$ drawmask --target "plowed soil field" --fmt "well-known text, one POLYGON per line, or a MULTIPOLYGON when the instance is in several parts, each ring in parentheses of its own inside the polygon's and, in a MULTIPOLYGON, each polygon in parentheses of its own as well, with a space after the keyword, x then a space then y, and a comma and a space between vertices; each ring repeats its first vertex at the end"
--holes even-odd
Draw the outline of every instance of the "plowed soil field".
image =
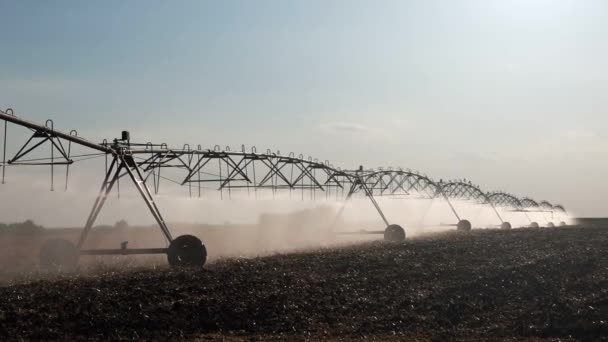
POLYGON ((427 340, 472 339, 595 340, 608 338, 608 228, 568 228, 547 229, 482 230, 465 233, 451 232, 409 239, 403 244, 368 242, 346 247, 312 250, 255 258, 236 258, 214 261, 202 269, 171 269, 165 266, 145 267, 99 267, 95 272, 81 271, 48 279, 26 279, 0 287, 0 339, 180 339, 268 339, 289 340, 416 339, 427 340))

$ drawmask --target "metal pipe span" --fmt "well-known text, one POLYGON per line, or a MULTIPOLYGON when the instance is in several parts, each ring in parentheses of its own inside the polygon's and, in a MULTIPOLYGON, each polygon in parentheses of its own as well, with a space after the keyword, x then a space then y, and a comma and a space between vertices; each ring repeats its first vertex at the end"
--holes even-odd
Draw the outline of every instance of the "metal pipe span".
POLYGON ((0 110, 0 120, 4 120, 25 127, 36 130, 43 131, 69 141, 85 146, 98 151, 111 154, 114 151, 111 148, 103 145, 94 143, 82 138, 68 134, 60 132, 42 125, 37 124, 6 113, 6 112, 0 110))

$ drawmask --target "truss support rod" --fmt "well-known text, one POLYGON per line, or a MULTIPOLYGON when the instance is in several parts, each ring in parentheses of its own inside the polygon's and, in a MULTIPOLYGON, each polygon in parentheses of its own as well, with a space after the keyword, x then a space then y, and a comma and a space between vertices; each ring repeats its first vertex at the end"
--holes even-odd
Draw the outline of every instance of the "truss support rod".
POLYGON ((419 226, 420 225, 422 227, 427 216, 435 200, 435 197, 432 197, 429 202, 429 204, 425 210, 420 220, 419 226))
POLYGON ((4 123, 4 137, 3 154, 2 173, 2 184, 5 184, 5 179, 6 159, 7 139, 7 126, 8 122, 6 120, 4 123))
POLYGON ((367 196, 370 200, 386 225, 386 226, 390 226, 388 221, 374 197, 373 194, 364 182, 359 181, 361 188, 365 191, 367 196))
POLYGON ((487 200, 488 202, 492 208, 494 212, 495 212, 501 223, 501 224, 505 222, 504 221, 503 218, 502 218, 494 204, 488 199, 487 200))
POLYGON ((54 153, 55 147, 53 141, 53 136, 47 133, 47 135, 50 137, 48 138, 51 142, 50 148, 51 150, 51 189, 49 190, 54 191, 54 153))
POLYGON ((126 169, 127 173, 136 186, 141 195, 158 224, 168 242, 172 242, 172 236, 159 210, 154 201, 149 189, 146 185, 141 173, 137 167, 133 167, 134 163, 129 163, 124 156, 118 154, 113 160, 107 173, 98 196, 89 215, 88 219, 77 246, 80 251, 96 219, 104 205, 110 192, 120 177, 120 174, 123 168, 126 169), (134 168, 135 172, 131 169, 134 168))
POLYGON ((532 220, 526 211, 524 211, 524 213, 529 222, 532 223, 532 220))
POLYGON ((545 211, 540 212, 542 213, 542 218, 547 222, 549 222, 545 213, 545 211))
MULTIPOLYGON (((69 162, 66 166, 66 171, 65 186, 65 190, 63 191, 67 191, 68 190, 69 172, 70 165, 69 162)), ((71 142, 69 142, 68 145, 68 155, 67 153, 68 158, 68 160, 71 153, 71 142)))
POLYGON ((448 204, 450 208, 456 217, 458 221, 461 221, 460 217, 452 204, 448 197, 444 192, 443 189, 439 188, 439 191, 444 198, 448 204))
POLYGON ((0 111, 0 120, 6 121, 28 128, 41 131, 75 143, 83 146, 88 147, 101 152, 109 153, 113 152, 111 148, 94 143, 79 137, 72 136, 68 134, 60 132, 50 128, 30 122, 26 120, 21 119, 15 116, 2 111, 0 111))
POLYGON ((120 172, 122 168, 122 165, 117 165, 117 161, 116 156, 112 161, 110 166, 107 172, 98 195, 95 201, 88 218, 84 229, 80 237, 77 247, 80 251, 98 215, 106 201, 107 197, 118 178, 120 172), (116 165, 116 171, 113 176, 112 174, 116 165), (108 185, 111 176, 112 177, 110 182, 108 185))
POLYGON ((336 215, 331 225, 330 224, 330 229, 333 230, 339 219, 342 215, 345 208, 347 202, 349 201, 356 190, 356 183, 353 183, 351 186, 343 204, 336 215))
POLYGON ((351 199, 352 195, 356 192, 358 186, 363 189, 366 195, 370 200, 381 217, 386 226, 390 225, 386 217, 382 211, 379 205, 373 196, 371 192, 367 187, 361 180, 360 178, 357 178, 352 184, 346 198, 344 203, 335 217, 334 221, 330 227, 333 229, 339 218, 342 214, 345 208, 347 202, 351 199))
POLYGON ((119 156, 120 160, 124 164, 127 171, 130 177, 136 186, 149 209, 152 214, 156 220, 164 235, 168 242, 170 242, 173 240, 170 232, 162 216, 160 211, 157 206, 150 191, 145 182, 139 169, 136 165, 134 161, 132 162, 133 168, 136 171, 134 172, 126 159, 127 158, 133 158, 130 156, 119 156))

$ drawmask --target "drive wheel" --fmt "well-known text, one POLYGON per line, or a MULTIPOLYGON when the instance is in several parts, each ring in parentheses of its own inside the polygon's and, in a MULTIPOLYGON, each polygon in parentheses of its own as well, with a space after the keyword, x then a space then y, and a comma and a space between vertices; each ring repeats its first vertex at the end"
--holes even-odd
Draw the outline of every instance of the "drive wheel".
POLYGON ((457 230, 460 231, 471 231, 472 227, 470 221, 466 220, 460 220, 457 225, 457 230))
POLYGON ((167 252, 168 260, 169 264, 174 267, 185 266, 196 266, 201 267, 205 264, 207 256, 206 248, 200 239, 191 235, 183 235, 178 237, 171 242, 167 252))
POLYGON ((405 231, 400 225, 392 224, 385 229, 384 235, 384 239, 385 241, 394 242, 403 242, 405 239, 406 235, 405 231))

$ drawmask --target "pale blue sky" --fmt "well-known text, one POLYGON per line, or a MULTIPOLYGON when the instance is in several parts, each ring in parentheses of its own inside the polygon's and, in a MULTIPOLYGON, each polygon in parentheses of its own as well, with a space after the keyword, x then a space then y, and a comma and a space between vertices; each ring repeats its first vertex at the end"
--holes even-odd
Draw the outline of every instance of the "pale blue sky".
POLYGON ((245 144, 311 155, 344 167, 401 166, 424 171, 436 178, 470 178, 488 190, 500 189, 564 204, 581 215, 608 215, 604 204, 608 191, 604 176, 608 170, 608 143, 603 133, 608 129, 608 99, 605 94, 608 76, 608 2, 599 0, 355 1, 0 1, 0 108, 13 107, 18 114, 39 122, 52 117, 58 128, 75 129, 94 140, 114 137, 123 129, 131 129, 134 139, 209 146, 245 144))

